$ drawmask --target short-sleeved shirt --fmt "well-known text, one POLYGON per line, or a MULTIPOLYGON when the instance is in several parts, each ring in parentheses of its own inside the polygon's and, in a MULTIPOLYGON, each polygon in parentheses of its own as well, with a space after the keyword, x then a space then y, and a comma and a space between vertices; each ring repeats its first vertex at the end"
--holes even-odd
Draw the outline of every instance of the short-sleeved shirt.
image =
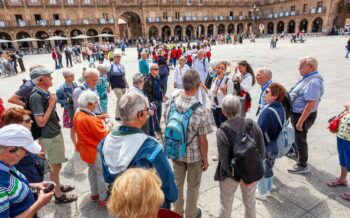
MULTIPOLYGON (((190 119, 188 127, 187 136, 187 143, 188 143, 185 154, 183 158, 179 160, 188 163, 192 163, 197 162, 202 160, 198 142, 198 136, 206 136, 213 131, 209 115, 205 107, 201 105, 194 111, 190 119)), ((176 109, 180 112, 184 112, 188 109, 194 104, 198 102, 195 96, 187 96, 182 93, 177 97, 175 97, 175 101, 176 109)), ((165 115, 165 119, 167 123, 170 107, 170 101, 166 106, 165 115)))
MULTIPOLYGON (((31 111, 34 116, 44 116, 45 112, 44 104, 48 101, 50 94, 49 92, 45 92, 45 91, 37 87, 35 87, 36 91, 30 96, 29 103, 31 111), (47 99, 43 99, 41 95, 37 92, 41 92, 45 96, 47 96, 47 99)), ((59 123, 59 119, 56 112, 56 108, 54 108, 51 113, 49 118, 46 124, 42 129, 42 137, 45 138, 52 138, 60 134, 61 132, 61 127, 59 123)))
POLYGON ((15 95, 19 96, 24 102, 27 102, 34 87, 35 87, 34 83, 30 80, 28 80, 23 84, 21 85, 19 89, 15 92, 15 95))
POLYGON ((350 141, 350 113, 342 117, 342 119, 341 119, 337 134, 337 138, 338 137, 344 140, 349 141, 350 141))
POLYGON ((290 93, 289 93, 293 103, 293 112, 296 113, 301 113, 303 112, 307 102, 310 101, 316 101, 316 105, 311 112, 315 112, 317 109, 322 96, 324 92, 324 89, 323 80, 320 74, 316 71, 311 73, 308 75, 312 75, 309 78, 305 77, 300 80, 292 89, 290 93))
POLYGON ((1 162, 0 163, 0 217, 3 218, 11 217, 15 217, 19 215, 29 208, 35 201, 34 197, 30 188, 28 185, 29 184, 26 178, 23 174, 16 170, 16 168, 12 166, 8 166, 1 162))
POLYGON ((209 66, 210 68, 208 61, 204 58, 200 60, 197 58, 195 58, 194 65, 195 71, 196 69, 199 74, 200 78, 200 79, 202 83, 205 83, 207 76, 207 75, 209 71, 209 66))

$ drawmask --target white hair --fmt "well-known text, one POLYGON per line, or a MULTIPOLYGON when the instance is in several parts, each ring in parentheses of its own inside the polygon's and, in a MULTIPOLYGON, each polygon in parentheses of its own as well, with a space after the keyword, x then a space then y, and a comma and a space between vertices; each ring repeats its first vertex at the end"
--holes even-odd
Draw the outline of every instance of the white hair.
POLYGON ((44 76, 41 76, 37 77, 33 79, 32 78, 32 82, 36 85, 38 85, 40 81, 43 77, 44 76))
POLYGON ((63 78, 64 77, 74 75, 74 72, 73 71, 69 69, 66 69, 62 71, 63 78))
POLYGON ((104 74, 108 72, 110 70, 110 66, 106 64, 98 64, 97 69, 100 73, 100 74, 104 74))
POLYGON ((182 55, 179 59, 179 61, 183 60, 187 61, 187 59, 183 56, 182 55))
POLYGON ((113 57, 114 58, 117 56, 121 56, 123 55, 119 52, 114 52, 113 57))
POLYGON ((154 63, 152 65, 151 63, 150 70, 152 70, 154 68, 158 68, 158 64, 154 63))
POLYGON ((314 67, 316 70, 318 67, 318 62, 316 58, 312 56, 306 56, 301 58, 300 57, 299 62, 304 62, 309 65, 314 67))
POLYGON ((82 92, 78 99, 78 103, 80 108, 87 108, 88 104, 91 103, 93 104, 94 103, 99 101, 99 96, 94 92, 90 90, 86 90, 82 92))
POLYGON ((142 95, 135 93, 129 93, 124 95, 123 95, 119 103, 118 108, 121 118, 122 121, 134 121, 137 117, 137 113, 140 111, 144 110, 147 105, 145 99, 142 95))
POLYGON ((272 78, 272 71, 269 69, 265 67, 262 67, 258 69, 258 72, 260 72, 260 71, 266 76, 268 80, 271 80, 272 78))
POLYGON ((239 97, 231 94, 229 94, 224 97, 222 101, 222 106, 223 112, 228 118, 232 118, 238 116, 240 113, 240 101, 239 97))
POLYGON ((87 68, 84 75, 85 75, 85 78, 89 77, 91 75, 97 75, 99 78, 99 71, 97 69, 93 68, 87 68))

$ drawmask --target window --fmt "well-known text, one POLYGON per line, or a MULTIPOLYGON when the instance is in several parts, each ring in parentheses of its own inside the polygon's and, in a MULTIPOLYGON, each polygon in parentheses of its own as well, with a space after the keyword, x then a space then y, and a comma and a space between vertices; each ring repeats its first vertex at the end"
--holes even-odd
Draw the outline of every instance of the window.
POLYGON ((108 13, 102 13, 102 17, 107 20, 110 19, 108 17, 108 13))
POLYGON ((50 4, 57 4, 57 0, 50 0, 49 3, 50 4))
POLYGON ((233 11, 230 11, 230 15, 228 16, 232 17, 233 15, 233 11))
POLYGON ((295 5, 294 5, 292 6, 291 7, 291 11, 295 11, 295 5))
POLYGON ((42 20, 41 15, 39 14, 35 14, 34 16, 35 20, 37 23, 42 20))
POLYGON ((168 19, 168 17, 167 12, 163 12, 163 19, 168 19))
POLYGON ((38 3, 38 0, 31 0, 31 3, 35 4, 38 3))
POLYGON ((243 12, 241 10, 239 13, 239 16, 242 16, 243 14, 243 12))
POLYGON ((307 8, 307 4, 303 4, 303 10, 301 11, 306 12, 307 8))
POLYGON ((70 5, 74 4, 74 0, 67 0, 67 3, 70 5))
POLYGON ((319 1, 318 3, 317 1, 317 8, 322 8, 323 6, 323 1, 319 1))
POLYGON ((192 0, 187 0, 187 4, 192 4, 192 0))
POLYGON ((203 0, 199 0, 199 4, 202 5, 203 4, 203 0))
POLYGON ((91 4, 91 0, 84 0, 84 4, 91 4))
POLYGON ((56 20, 60 20, 59 15, 60 14, 53 14, 53 19, 56 20))
POLYGON ((23 20, 22 15, 16 14, 15 17, 16 21, 18 22, 23 20))
POLYGON ((179 19, 180 15, 180 12, 175 12, 175 19, 179 19))

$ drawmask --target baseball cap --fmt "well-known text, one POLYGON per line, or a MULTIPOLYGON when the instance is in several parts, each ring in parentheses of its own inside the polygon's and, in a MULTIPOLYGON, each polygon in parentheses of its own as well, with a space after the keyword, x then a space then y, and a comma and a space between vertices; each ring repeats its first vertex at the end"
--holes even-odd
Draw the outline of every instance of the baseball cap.
POLYGON ((41 146, 37 144, 34 140, 30 131, 22 125, 16 124, 12 124, 5 126, 0 129, 0 145, 8 147, 22 147, 29 152, 36 154, 40 152, 41 150, 41 146))
POLYGON ((32 69, 30 73, 30 78, 33 79, 34 79, 40 76, 52 74, 53 72, 53 71, 48 69, 44 67, 37 67, 33 69, 32 69))

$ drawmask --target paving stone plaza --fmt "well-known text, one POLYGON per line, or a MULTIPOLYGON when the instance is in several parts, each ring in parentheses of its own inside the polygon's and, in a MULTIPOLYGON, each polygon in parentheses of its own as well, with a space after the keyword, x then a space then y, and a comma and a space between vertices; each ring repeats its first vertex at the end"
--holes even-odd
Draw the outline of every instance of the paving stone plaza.
MULTIPOLYGON (((309 150, 309 159, 310 173, 306 175, 291 175, 287 171, 295 162, 287 158, 277 159, 274 169, 275 176, 272 197, 265 201, 256 200, 257 217, 350 217, 350 203, 339 198, 340 193, 346 191, 349 187, 331 188, 325 184, 330 179, 339 175, 340 170, 336 145, 336 136, 326 129, 328 119, 343 110, 343 103, 350 100, 350 60, 345 58, 345 47, 348 37, 340 36, 331 36, 329 37, 307 38, 305 43, 290 43, 288 38, 279 40, 276 49, 269 49, 270 39, 257 39, 255 43, 245 40, 242 45, 217 45, 212 47, 212 59, 229 61, 234 65, 241 60, 247 60, 256 71, 259 67, 265 66, 271 69, 273 73, 273 80, 282 83, 288 90, 295 84, 299 77, 298 60, 301 56, 312 55, 319 60, 319 70, 324 79, 325 87, 325 92, 320 105, 316 122, 308 134, 309 150)), ((88 217, 92 218, 109 217, 106 209, 99 209, 96 204, 90 201, 90 190, 87 173, 87 165, 80 160, 79 154, 75 150, 69 138, 69 133, 68 129, 63 129, 65 140, 67 162, 63 166, 61 177, 62 184, 75 185, 74 193, 79 196, 78 200, 72 204, 57 205, 52 202, 40 211, 40 217, 51 218, 88 217)), ((211 157, 217 153, 215 132, 216 128, 209 137, 209 169, 203 174, 198 205, 202 210, 203 218, 218 217, 220 207, 218 182, 213 180, 217 162, 211 161, 211 157)), ((26 73, 0 79, 0 96, 6 101, 5 106, 10 107, 6 100, 20 87, 23 78, 28 78, 28 70, 26 73)), ((122 62, 125 66, 129 83, 131 84, 132 75, 138 71, 137 53, 135 48, 126 48, 126 56, 122 57, 122 62)), ((51 69, 55 66, 50 54, 25 56, 24 61, 27 70, 31 64, 42 64, 51 69)), ((240 190, 238 190, 234 202, 232 217, 244 217, 244 207, 241 200, 240 190)), ((259 94, 259 88, 256 84, 251 91, 253 107, 247 116, 254 119, 257 106, 259 94)), ((52 92, 64 82, 60 69, 53 74, 54 87, 50 88, 52 92)), ((114 117, 115 97, 112 92, 109 96, 109 106, 108 111, 111 117, 114 117)), ((83 68, 88 66, 87 61, 72 67, 78 79, 83 68)), ((171 92, 173 81, 173 69, 170 73, 168 85, 168 96, 171 92)), ((62 116, 62 108, 57 104, 58 114, 62 116)))

